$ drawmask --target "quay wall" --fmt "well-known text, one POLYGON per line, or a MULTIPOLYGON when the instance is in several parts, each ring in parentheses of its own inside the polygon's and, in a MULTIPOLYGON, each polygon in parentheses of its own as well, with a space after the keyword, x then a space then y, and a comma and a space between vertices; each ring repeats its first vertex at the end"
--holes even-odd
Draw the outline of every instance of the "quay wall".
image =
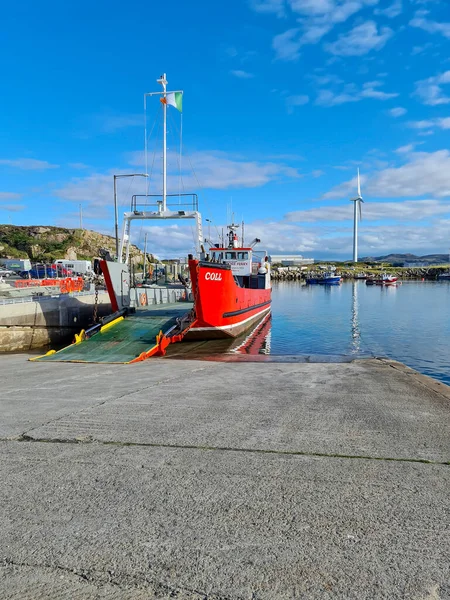
MULTIPOLYGON (((0 353, 30 350, 61 345, 71 342, 75 334, 93 324, 93 318, 95 295, 92 291, 75 294, 66 294, 57 296, 29 297, 0 300, 0 353)), ((130 299, 132 307, 145 306, 178 302, 185 298, 185 288, 152 287, 154 288, 130 288, 130 299)), ((109 297, 106 291, 99 291, 97 313, 99 317, 107 316, 112 310, 109 297)))
MULTIPOLYGON (((0 352, 9 352, 29 350, 70 342, 75 334, 93 323, 93 317, 95 298, 95 294, 91 292, 76 294, 64 294, 57 296, 25 298, 0 301, 0 352)), ((111 306, 108 294, 104 291, 100 291, 98 295, 98 316, 102 317, 111 313, 111 306)))

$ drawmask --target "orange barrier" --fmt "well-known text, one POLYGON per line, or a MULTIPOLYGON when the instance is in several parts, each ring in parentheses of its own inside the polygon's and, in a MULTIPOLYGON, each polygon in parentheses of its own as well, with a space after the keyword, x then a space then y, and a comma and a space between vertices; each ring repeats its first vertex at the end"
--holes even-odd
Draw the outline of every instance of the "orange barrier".
POLYGON ((83 278, 79 277, 77 278, 49 279, 34 279, 16 280, 13 285, 17 288, 24 288, 35 287, 50 286, 59 287, 61 293, 79 292, 83 290, 84 284, 83 278))

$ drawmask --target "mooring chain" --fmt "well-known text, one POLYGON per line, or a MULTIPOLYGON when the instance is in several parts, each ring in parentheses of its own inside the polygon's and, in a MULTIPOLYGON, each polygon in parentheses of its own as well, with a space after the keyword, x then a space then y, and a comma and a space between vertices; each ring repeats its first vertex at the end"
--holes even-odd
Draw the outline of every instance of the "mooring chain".
POLYGON ((93 322, 96 323, 98 322, 98 289, 96 285, 95 290, 94 306, 93 313, 93 322))

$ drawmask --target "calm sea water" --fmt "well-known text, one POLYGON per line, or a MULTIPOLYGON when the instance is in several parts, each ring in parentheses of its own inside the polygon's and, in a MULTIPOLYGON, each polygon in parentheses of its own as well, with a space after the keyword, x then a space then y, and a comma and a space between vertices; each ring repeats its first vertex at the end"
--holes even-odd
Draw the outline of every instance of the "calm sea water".
POLYGON ((387 357, 400 361, 422 373, 450 384, 450 282, 404 282, 397 287, 367 286, 364 281, 345 282, 338 286, 304 285, 297 283, 275 283, 273 289, 272 317, 242 337, 232 341, 223 340, 177 344, 169 347, 168 356, 177 357, 213 357, 225 359, 229 354, 269 354, 273 356, 307 356, 321 360, 334 360, 349 357, 366 357, 370 356, 387 357))
POLYGON ((339 286, 304 286, 294 283, 279 283, 274 285, 270 347, 270 354, 311 354, 367 356, 383 356, 398 360, 420 372, 450 384, 450 282, 425 282, 419 281, 405 282, 397 287, 367 286, 364 281, 343 283, 339 286))

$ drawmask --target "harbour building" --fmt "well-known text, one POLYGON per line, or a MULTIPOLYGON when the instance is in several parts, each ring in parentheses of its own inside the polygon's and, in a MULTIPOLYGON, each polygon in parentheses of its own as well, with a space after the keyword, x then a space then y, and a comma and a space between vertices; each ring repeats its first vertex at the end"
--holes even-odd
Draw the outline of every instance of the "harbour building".
POLYGON ((270 255, 270 262, 273 264, 281 264, 281 266, 297 266, 314 264, 314 258, 305 258, 301 255, 270 255))

